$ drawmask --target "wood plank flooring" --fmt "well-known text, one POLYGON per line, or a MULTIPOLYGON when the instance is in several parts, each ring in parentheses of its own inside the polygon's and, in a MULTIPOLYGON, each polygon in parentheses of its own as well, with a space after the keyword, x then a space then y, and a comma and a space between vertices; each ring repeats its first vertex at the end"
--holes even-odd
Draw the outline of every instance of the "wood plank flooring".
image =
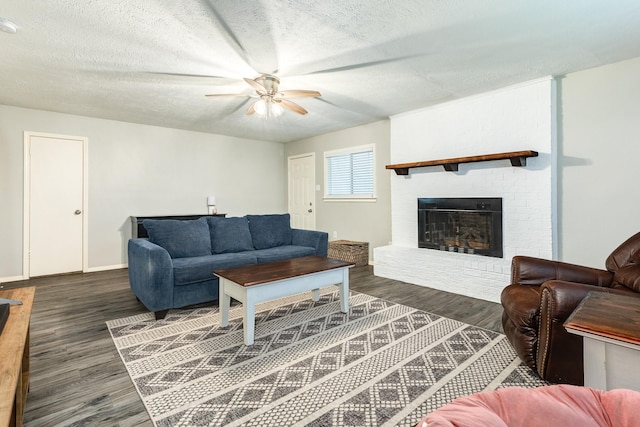
MULTIPOLYGON (((31 380, 25 415, 25 426, 152 426, 147 413, 134 388, 114 346, 106 326, 105 321, 146 312, 129 289, 127 269, 93 273, 64 275, 2 284, 1 288, 7 289, 26 286, 37 286, 31 324, 31 380)), ((350 286, 353 290, 500 332, 501 305, 374 276, 370 265, 351 269, 350 286)))

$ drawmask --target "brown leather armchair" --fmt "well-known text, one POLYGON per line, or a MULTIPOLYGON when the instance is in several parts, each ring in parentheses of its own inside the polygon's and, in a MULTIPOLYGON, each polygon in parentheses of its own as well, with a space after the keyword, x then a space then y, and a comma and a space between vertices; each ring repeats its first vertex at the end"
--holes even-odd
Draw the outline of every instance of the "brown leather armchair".
POLYGON ((504 310, 502 318, 503 330, 519 357, 543 379, 550 382, 583 385, 583 354, 582 337, 568 333, 562 325, 585 296, 592 291, 623 294, 640 298, 640 232, 630 238, 613 251, 606 261, 606 270, 587 267, 562 262, 522 256, 517 256, 512 259, 511 284, 502 291, 501 302, 504 310))

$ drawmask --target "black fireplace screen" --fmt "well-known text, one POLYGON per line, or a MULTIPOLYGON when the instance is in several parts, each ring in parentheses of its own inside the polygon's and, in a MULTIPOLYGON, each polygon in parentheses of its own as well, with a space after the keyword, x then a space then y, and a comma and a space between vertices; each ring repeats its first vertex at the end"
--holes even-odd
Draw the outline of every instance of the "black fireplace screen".
POLYGON ((418 198, 418 247, 454 252, 473 254, 502 258, 503 254, 502 241, 502 198, 418 198))

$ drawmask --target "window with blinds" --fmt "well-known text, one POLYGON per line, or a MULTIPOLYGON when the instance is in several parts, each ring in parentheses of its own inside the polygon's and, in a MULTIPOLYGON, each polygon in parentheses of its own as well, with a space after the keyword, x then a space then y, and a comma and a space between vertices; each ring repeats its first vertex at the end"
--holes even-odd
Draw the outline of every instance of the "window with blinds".
POLYGON ((374 174, 375 154, 373 145, 367 145, 344 150, 331 151, 324 154, 325 162, 325 198, 348 199, 373 199, 375 196, 375 185, 374 174))

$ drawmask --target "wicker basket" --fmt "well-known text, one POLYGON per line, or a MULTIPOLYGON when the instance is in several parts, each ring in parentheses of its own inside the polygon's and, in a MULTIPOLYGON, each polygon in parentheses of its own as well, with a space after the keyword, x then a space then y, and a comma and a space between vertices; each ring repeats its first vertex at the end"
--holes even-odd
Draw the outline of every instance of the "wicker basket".
POLYGON ((336 240, 328 243, 328 257, 348 262, 352 262, 356 264, 356 266, 361 266, 368 265, 369 251, 369 246, 368 242, 360 242, 344 240, 336 240))

